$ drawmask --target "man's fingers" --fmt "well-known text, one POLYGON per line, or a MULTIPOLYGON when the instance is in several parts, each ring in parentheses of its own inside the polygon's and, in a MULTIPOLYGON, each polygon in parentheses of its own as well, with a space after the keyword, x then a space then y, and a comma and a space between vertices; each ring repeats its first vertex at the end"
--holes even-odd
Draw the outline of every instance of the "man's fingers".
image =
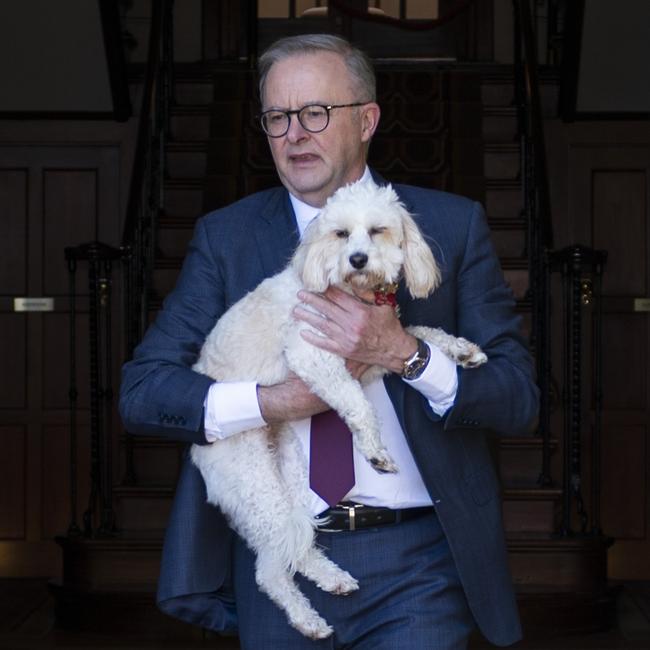
POLYGON ((330 336, 341 329, 339 325, 324 314, 316 313, 296 305, 293 312, 295 317, 311 325, 325 335, 330 336))

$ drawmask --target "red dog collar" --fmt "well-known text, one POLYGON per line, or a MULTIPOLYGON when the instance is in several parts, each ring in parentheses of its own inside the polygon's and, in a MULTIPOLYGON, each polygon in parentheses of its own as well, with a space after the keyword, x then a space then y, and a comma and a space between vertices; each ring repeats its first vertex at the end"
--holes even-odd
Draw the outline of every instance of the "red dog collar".
POLYGON ((379 305, 379 306, 388 304, 398 311, 398 305, 396 297, 397 283, 394 283, 374 288, 374 299, 375 305, 379 305))

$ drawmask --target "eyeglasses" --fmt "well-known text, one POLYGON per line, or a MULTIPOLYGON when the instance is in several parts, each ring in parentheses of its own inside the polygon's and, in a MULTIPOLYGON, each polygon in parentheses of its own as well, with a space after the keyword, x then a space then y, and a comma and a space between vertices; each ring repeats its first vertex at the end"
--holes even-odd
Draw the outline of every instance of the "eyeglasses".
POLYGON ((278 138, 286 135, 290 127, 291 120, 291 116, 295 114, 299 122, 304 129, 312 133, 317 133, 326 129, 329 123, 331 109, 353 107, 363 106, 369 102, 357 102, 348 104, 336 105, 330 105, 310 104, 296 110, 283 111, 274 109, 265 111, 260 115, 260 119, 263 130, 269 137, 278 138))

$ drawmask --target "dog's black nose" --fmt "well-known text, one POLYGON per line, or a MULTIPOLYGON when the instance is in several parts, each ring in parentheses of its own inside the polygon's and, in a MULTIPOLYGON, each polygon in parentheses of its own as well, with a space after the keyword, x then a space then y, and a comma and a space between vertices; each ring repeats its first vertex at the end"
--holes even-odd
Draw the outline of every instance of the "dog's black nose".
POLYGON ((362 269, 366 265, 368 260, 368 256, 364 253, 357 253, 352 254, 349 258, 350 264, 356 269, 362 269))

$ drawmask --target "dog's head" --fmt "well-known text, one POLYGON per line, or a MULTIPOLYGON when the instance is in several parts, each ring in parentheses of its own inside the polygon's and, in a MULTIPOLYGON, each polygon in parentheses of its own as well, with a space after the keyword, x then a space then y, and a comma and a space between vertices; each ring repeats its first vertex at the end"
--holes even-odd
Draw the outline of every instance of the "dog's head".
POLYGON ((320 215, 308 225, 292 262, 307 290, 322 292, 332 285, 350 285, 360 290, 369 290, 398 281, 403 272, 407 287, 414 298, 425 298, 436 288, 440 281, 440 272, 432 253, 415 223, 390 185, 379 187, 370 182, 358 182, 339 189, 327 202, 320 215))

